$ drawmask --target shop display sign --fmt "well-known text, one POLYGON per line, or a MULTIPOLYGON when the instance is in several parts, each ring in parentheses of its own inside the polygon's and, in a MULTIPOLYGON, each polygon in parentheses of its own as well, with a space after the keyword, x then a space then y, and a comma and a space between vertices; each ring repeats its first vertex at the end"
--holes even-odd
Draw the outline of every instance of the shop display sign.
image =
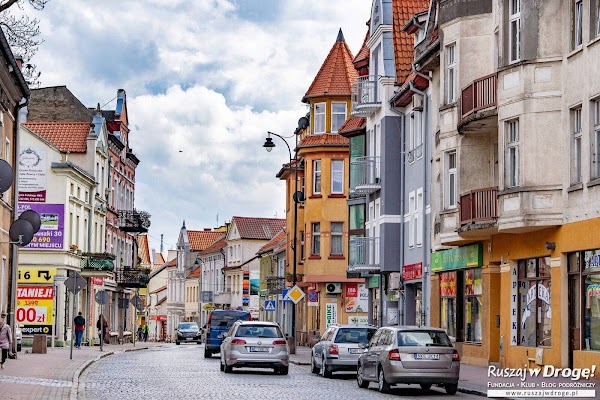
POLYGON ((38 333, 51 334, 53 322, 52 314, 54 299, 54 286, 33 285, 23 286, 19 285, 17 289, 17 297, 16 320, 18 324, 23 326, 22 330, 23 334, 34 334, 38 333))
POLYGON ((422 263, 415 263, 417 264, 404 265, 402 269, 402 273, 403 281, 419 279, 423 278, 422 277, 422 263))
POLYGON ((590 308, 592 303, 592 301, 591 303, 592 297, 600 298, 600 284, 589 284, 587 288, 586 304, 586 308, 590 308))
POLYGON ((332 324, 337 323, 337 304, 333 304, 328 303, 326 306, 325 315, 326 313, 326 324, 325 328, 327 328, 332 324))
POLYGON ((345 312, 366 312, 368 305, 368 290, 365 284, 347 283, 346 286, 346 295, 345 312))
POLYGON ((431 258, 431 272, 437 272, 445 270, 451 270, 476 267, 479 267, 483 265, 483 247, 481 243, 475 244, 432 253, 431 258))
POLYGON ((465 271, 465 295, 482 295, 482 284, 481 269, 473 269, 465 271))
POLYGON ((511 329, 511 345, 514 346, 518 345, 517 334, 518 320, 518 271, 516 263, 511 266, 511 313, 510 317, 511 329))
POLYGON ((445 297, 452 296, 456 296, 456 272, 445 272, 440 274, 440 294, 442 297, 447 296, 445 297))

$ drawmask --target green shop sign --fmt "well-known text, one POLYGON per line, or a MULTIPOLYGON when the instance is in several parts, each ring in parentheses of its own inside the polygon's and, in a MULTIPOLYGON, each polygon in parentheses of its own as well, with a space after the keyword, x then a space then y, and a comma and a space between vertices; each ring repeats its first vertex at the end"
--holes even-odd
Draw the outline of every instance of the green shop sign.
POLYGON ((431 271, 435 272, 460 269, 464 268, 479 267, 483 265, 483 247, 481 243, 471 245, 432 253, 431 258, 431 271))

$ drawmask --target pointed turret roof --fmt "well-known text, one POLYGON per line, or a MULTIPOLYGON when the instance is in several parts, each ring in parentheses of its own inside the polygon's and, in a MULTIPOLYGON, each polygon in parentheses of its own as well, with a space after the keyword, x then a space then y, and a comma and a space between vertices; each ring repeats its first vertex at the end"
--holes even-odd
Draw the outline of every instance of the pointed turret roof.
POLYGON ((328 55, 303 98, 301 101, 307 103, 309 98, 324 96, 350 96, 352 84, 357 81, 358 74, 352 62, 354 57, 345 41, 341 28, 335 42, 328 55))

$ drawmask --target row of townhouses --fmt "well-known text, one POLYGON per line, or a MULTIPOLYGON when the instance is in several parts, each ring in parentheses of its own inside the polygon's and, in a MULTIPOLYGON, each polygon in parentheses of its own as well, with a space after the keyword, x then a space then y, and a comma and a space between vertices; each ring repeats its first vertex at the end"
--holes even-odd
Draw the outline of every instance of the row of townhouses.
MULTIPOLYGON (((600 82, 597 78, 600 55, 600 5, 597 0, 539 1, 527 0, 374 0, 362 49, 353 57, 341 32, 302 100, 310 108, 295 130, 296 147, 276 177, 286 183, 286 217, 281 230, 270 228, 268 235, 246 238, 237 216, 222 234, 203 250, 181 235, 165 291, 178 294, 164 309, 170 330, 181 317, 205 321, 206 311, 216 307, 253 309, 257 318, 277 320, 299 344, 311 344, 332 323, 352 323, 430 325, 444 328, 454 341, 464 363, 487 365, 491 362, 513 367, 541 365, 584 367, 600 362, 600 209, 597 190, 600 186, 600 82), (307 294, 296 306, 286 300, 285 291, 296 284, 307 294), (262 246, 246 244, 245 240, 264 240, 262 246)), ((286 147, 271 132, 264 147, 286 147)))

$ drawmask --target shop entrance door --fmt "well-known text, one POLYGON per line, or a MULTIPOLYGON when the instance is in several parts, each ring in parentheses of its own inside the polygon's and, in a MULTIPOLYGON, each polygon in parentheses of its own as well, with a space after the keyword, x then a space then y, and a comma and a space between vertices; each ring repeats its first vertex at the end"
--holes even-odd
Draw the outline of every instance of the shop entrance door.
POLYGON ((568 355, 569 368, 573 368, 573 350, 581 350, 581 339, 580 320, 581 316, 579 312, 581 305, 580 306, 581 298, 580 294, 581 292, 579 282, 579 275, 569 275, 569 284, 568 288, 569 294, 568 298, 569 302, 568 308, 569 308, 568 316, 569 322, 569 350, 568 355))
POLYGON ((418 326, 423 326, 425 325, 424 316, 424 312, 422 300, 422 285, 423 284, 419 283, 415 285, 415 312, 416 322, 418 326))

